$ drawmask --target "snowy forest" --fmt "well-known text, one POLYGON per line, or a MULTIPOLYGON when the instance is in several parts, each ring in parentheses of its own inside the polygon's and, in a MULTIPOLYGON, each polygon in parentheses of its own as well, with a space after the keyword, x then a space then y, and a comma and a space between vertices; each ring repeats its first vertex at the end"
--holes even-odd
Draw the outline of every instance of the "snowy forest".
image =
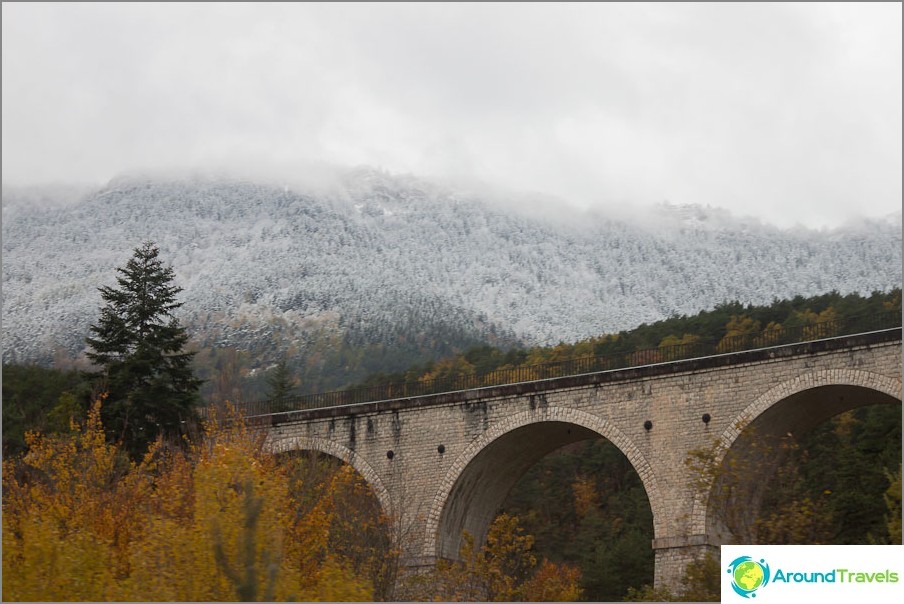
POLYGON ((465 190, 363 168, 342 173, 335 183, 320 188, 206 178, 163 179, 123 177, 95 191, 4 188, 2 209, 4 362, 34 362, 66 368, 84 361, 84 335, 101 301, 97 290, 140 242, 154 240, 174 269, 184 305, 179 314, 198 348, 219 351, 231 348, 247 354, 246 372, 263 371, 287 356, 299 366, 305 386, 317 391, 341 387, 376 372, 393 372, 481 344, 528 346, 567 343, 667 318, 711 309, 721 303, 764 304, 798 295, 884 291, 901 285, 901 215, 853 223, 835 230, 782 229, 712 208, 663 204, 631 219, 567 210, 543 214, 526 198, 465 190), (366 359, 353 375, 331 375, 325 360, 342 346, 366 359))

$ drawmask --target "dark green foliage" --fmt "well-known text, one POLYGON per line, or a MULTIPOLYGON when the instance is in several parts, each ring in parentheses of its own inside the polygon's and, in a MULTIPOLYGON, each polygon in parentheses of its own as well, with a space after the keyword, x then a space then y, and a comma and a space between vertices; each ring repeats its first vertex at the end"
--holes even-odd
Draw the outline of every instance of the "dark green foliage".
POLYGON ((888 488, 893 474, 899 466, 901 457, 901 410, 900 406, 878 405, 845 413, 822 425, 803 438, 798 448, 779 471, 787 473, 791 467, 795 469, 795 482, 775 481, 762 505, 761 519, 779 511, 782 501, 809 498, 825 516, 824 542, 840 544, 890 543, 887 522, 887 505, 883 495, 888 488))
POLYGON ((99 322, 89 328, 93 336, 85 339, 92 350, 87 355, 101 370, 97 375, 101 388, 108 394, 103 406, 103 421, 114 439, 121 440, 132 455, 140 455, 151 441, 160 434, 174 434, 181 430, 183 423, 194 420, 200 382, 194 375, 191 364, 194 353, 184 351, 188 341, 188 334, 172 313, 183 304, 175 300, 181 289, 173 284, 173 269, 162 264, 157 246, 149 242, 136 249, 124 268, 119 268, 118 288, 101 287, 100 292, 104 301, 99 322))
POLYGON ((888 544, 902 544, 902 465, 900 460, 896 471, 886 473, 890 484, 884 496, 887 510, 886 519, 886 527, 889 535, 888 544))
POLYGON ((801 323, 795 313, 810 311, 818 314, 832 307, 839 317, 862 317, 865 326, 870 318, 894 310, 901 313, 901 290, 897 288, 887 292, 874 292, 867 297, 855 293, 844 295, 835 292, 809 297, 798 296, 789 300, 776 300, 768 306, 744 305, 738 302, 727 302, 717 305, 713 310, 705 311, 693 316, 674 317, 651 324, 645 324, 631 330, 620 332, 618 343, 606 343, 594 353, 602 355, 657 347, 668 335, 694 334, 707 341, 718 341, 726 335, 726 327, 732 316, 747 316, 764 328, 773 321, 787 327, 793 327, 801 323))
POLYGON ((288 367, 285 359, 282 359, 277 365, 268 375, 267 380, 268 385, 267 400, 273 401, 272 411, 277 412, 291 409, 291 402, 290 398, 296 391, 295 381, 288 367))
POLYGON ((11 456, 23 452, 25 447, 24 435, 27 430, 44 432, 63 432, 68 430, 70 416, 83 420, 88 407, 91 391, 90 386, 77 370, 61 371, 33 365, 3 365, 2 384, 3 456, 11 456))
POLYGON ((505 503, 504 512, 519 516, 526 533, 534 535, 536 554, 556 562, 568 562, 581 568, 584 597, 591 601, 617 601, 622 599, 630 587, 652 582, 654 557, 650 544, 653 538, 651 509, 639 477, 625 456, 608 441, 602 439, 569 445, 548 456, 535 466, 516 484, 505 503), (583 489, 585 505, 577 503, 583 489))
POLYGON ((690 563, 686 569, 681 581, 682 592, 678 595, 667 588, 654 589, 651 585, 647 584, 640 588, 630 588, 623 601, 642 602, 654 601, 664 602, 669 601, 702 602, 712 601, 717 602, 721 600, 721 585, 720 580, 721 572, 720 561, 717 555, 709 553, 701 558, 690 563))

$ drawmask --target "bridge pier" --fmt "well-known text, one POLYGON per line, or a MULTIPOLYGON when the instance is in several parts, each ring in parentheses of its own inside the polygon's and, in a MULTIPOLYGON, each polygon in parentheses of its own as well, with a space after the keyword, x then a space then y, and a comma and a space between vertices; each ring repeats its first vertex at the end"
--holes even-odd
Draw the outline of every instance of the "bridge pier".
POLYGON ((720 554, 719 545, 708 535, 699 535, 679 536, 654 539, 652 545, 655 556, 654 585, 656 589, 667 588, 673 593, 679 594, 685 590, 682 582, 687 566, 692 562, 703 559, 707 554, 713 555, 718 562, 720 554))

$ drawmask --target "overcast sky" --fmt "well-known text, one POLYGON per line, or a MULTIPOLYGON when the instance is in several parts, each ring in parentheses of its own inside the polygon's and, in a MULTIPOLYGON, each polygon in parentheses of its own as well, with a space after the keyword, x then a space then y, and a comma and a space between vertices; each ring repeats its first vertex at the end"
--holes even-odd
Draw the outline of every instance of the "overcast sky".
POLYGON ((245 164, 301 165, 316 160, 350 167, 363 164, 424 177, 478 181, 516 190, 551 194, 583 207, 671 202, 709 204, 783 225, 835 226, 851 215, 883 216, 901 210, 902 195, 902 4, 408 4, 60 4, 2 3, 2 166, 4 183, 104 182, 123 172, 245 164))

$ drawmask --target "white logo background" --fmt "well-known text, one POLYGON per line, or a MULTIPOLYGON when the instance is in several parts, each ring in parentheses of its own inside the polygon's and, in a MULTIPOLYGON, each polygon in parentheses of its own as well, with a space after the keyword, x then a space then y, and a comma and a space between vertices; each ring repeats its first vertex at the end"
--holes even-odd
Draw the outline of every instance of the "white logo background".
POLYGON ((860 598, 863 603, 893 602, 899 604, 904 600, 904 545, 795 545, 791 546, 763 545, 722 545, 721 550, 721 598, 724 603, 778 604, 782 603, 823 602, 827 604, 860 598), (741 556, 748 556, 758 562, 763 559, 770 568, 770 582, 755 590, 750 598, 741 597, 732 588, 732 577, 727 571, 730 563, 741 556), (897 583, 878 582, 874 576, 873 582, 852 582, 846 575, 844 583, 837 571, 835 583, 822 583, 775 581, 778 573, 824 573, 845 568, 850 573, 856 572, 873 574, 890 572, 897 573, 897 583))

